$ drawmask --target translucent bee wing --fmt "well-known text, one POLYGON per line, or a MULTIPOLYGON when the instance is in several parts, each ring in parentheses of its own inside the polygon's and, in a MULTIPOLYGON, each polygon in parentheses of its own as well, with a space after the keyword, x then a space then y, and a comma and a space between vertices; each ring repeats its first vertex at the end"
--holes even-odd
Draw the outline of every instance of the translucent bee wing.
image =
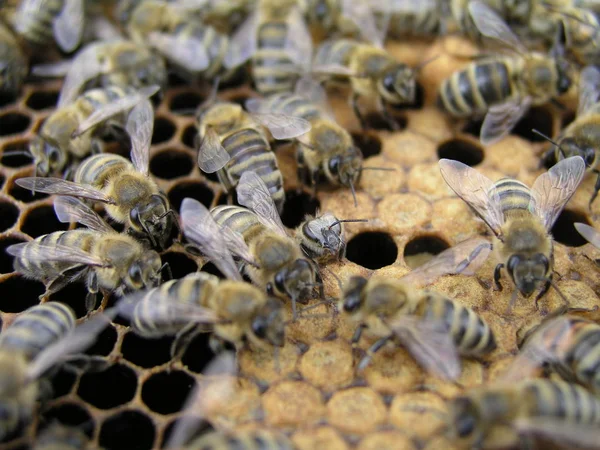
POLYGON ((213 173, 222 169, 229 162, 231 158, 226 149, 222 146, 220 138, 217 132, 212 127, 207 127, 198 152, 198 164, 201 170, 206 173, 213 173))
POLYGON ((480 139, 483 145, 490 145, 498 141, 507 135, 528 110, 531 103, 530 97, 526 97, 515 101, 509 101, 501 104, 490 106, 485 116, 480 133, 480 139))
POLYGON ((575 192, 582 180, 585 173, 586 167, 585 163, 580 156, 574 156, 560 161, 546 172, 536 179, 531 190, 532 198, 528 209, 539 217, 546 229, 549 231, 566 204, 575 192))
POLYGON ((504 44, 510 49, 513 49, 524 55, 527 51, 519 39, 510 28, 498 14, 484 2, 480 0, 471 0, 468 6, 469 12, 480 33, 487 37, 498 40, 504 44))
POLYGON ((189 36, 181 38, 164 33, 153 32, 148 35, 148 43, 162 54, 166 58, 178 65, 183 67, 191 71, 198 72, 202 71, 209 67, 210 63, 209 57, 202 40, 189 36))
POLYGON ((259 218, 263 224, 275 232, 287 236, 286 230, 282 222, 275 204, 267 187, 261 178, 254 171, 244 171, 240 179, 236 190, 239 204, 248 208, 254 212, 259 218))
POLYGON ((312 59, 313 53, 312 36, 301 13, 297 8, 293 8, 288 16, 287 27, 287 35, 284 47, 290 57, 298 67, 298 70, 301 71, 302 67, 307 67, 310 63, 312 59))
POLYGON ((283 114, 263 113, 252 113, 252 118, 269 130, 275 139, 279 140, 292 139, 300 136, 311 130, 311 123, 300 117, 283 114))
POLYGON ((108 103, 97 109, 89 116, 80 123, 77 129, 73 132, 72 137, 77 137, 106 120, 116 115, 124 112, 132 108, 144 100, 155 94, 161 88, 156 85, 146 87, 142 88, 135 92, 112 102, 108 103))
POLYGON ((401 316, 388 324, 414 358, 428 371, 444 379, 455 380, 461 375, 461 364, 459 354, 450 334, 443 325, 413 317, 401 316))
POLYGON ((504 219, 500 205, 500 198, 493 182, 489 179, 470 167, 455 160, 441 159, 439 165, 442 176, 450 188, 476 212, 486 223, 495 234, 499 236, 504 219))
POLYGON ((255 12, 247 18, 231 37, 228 50, 224 57, 223 64, 225 68, 230 69, 235 68, 243 64, 253 56, 257 48, 257 28, 259 21, 258 12, 255 12))
POLYGON ((418 1, 412 0, 372 0, 371 4, 374 11, 383 12, 387 12, 391 14, 416 14, 431 10, 437 7, 438 5, 435 0, 422 0, 418 1))
POLYGON ((12 21, 12 25, 19 34, 23 34, 27 31, 26 24, 29 23, 29 16, 35 15, 39 15, 44 6, 45 0, 23 0, 19 2, 17 9, 15 11, 14 21, 12 21))
POLYGON ((473 275, 477 270, 487 259, 492 249, 491 244, 484 238, 477 237, 462 242, 444 251, 436 256, 426 263, 418 267, 408 274, 402 277, 401 280, 410 284, 423 286, 432 282, 443 275, 456 274, 473 275))
POLYGON ((11 245, 6 248, 6 252, 13 256, 34 262, 59 261, 61 262, 101 267, 111 267, 106 262, 99 258, 74 247, 70 247, 58 244, 52 245, 47 245, 36 243, 32 245, 28 242, 11 245))
POLYGON ((31 70, 31 74, 35 76, 42 77, 54 77, 61 78, 66 76, 71 66, 72 62, 71 60, 64 60, 50 63, 40 64, 34 65, 31 70))
POLYGON ((202 422, 211 406, 210 402, 218 396, 218 401, 223 402, 232 396, 235 388, 233 376, 236 372, 236 361, 233 352, 222 352, 211 361, 208 366, 203 372, 203 378, 204 382, 198 381, 189 395, 182 410, 188 413, 193 413, 193 416, 187 415, 179 419, 170 435, 165 447, 168 449, 179 449, 184 448, 196 431, 202 422), (223 380, 215 386, 209 386, 211 389, 216 387, 218 390, 210 395, 207 395, 207 377, 211 378, 218 376, 223 380))
MULTIPOLYGON (((544 416, 542 417, 525 417, 516 419, 513 424, 516 430, 519 434, 543 436, 545 438, 560 444, 564 448, 598 448, 598 442, 600 442, 600 430, 597 428, 588 424, 576 423, 563 419, 555 418, 544 416)), ((586 394, 591 396, 593 394, 586 394)))
POLYGON ((56 41, 60 48, 66 52, 71 52, 78 46, 81 41, 85 20, 83 0, 64 0, 62 10, 55 18, 53 24, 53 30, 56 41))
POLYGON ((335 116, 329 104, 327 94, 321 83, 317 81, 309 74, 305 74, 296 81, 294 93, 309 100, 314 104, 318 106, 325 116, 334 121, 335 116))
POLYGON ((574 225, 579 234, 595 247, 600 249, 600 233, 590 226, 586 224, 580 223, 575 223, 574 225))
POLYGON ((232 280, 242 280, 236 265, 218 226, 204 205, 194 199, 186 198, 182 202, 180 214, 183 231, 186 237, 192 241, 199 247, 203 254, 209 258, 222 273, 232 280))
POLYGON ((99 215, 83 202, 75 197, 63 196, 54 199, 54 210, 60 222, 67 223, 76 222, 82 224, 91 229, 104 233, 110 233, 115 232, 99 215))
POLYGON ((251 113, 258 113, 265 112, 264 110, 266 103, 264 99, 253 97, 255 98, 249 98, 245 101, 244 106, 247 111, 251 113))
POLYGON ((362 77, 365 75, 357 73, 346 67, 336 64, 324 64, 322 65, 316 65, 311 67, 310 73, 313 75, 329 77, 334 76, 357 77, 362 77))
POLYGON ((221 229, 221 233, 223 237, 230 252, 244 261, 252 265, 257 265, 254 257, 250 251, 241 234, 233 230, 226 226, 222 226, 221 229))
POLYGON ((112 309, 104 312, 96 314, 91 318, 74 328, 70 333, 44 349, 38 355, 29 365, 27 369, 27 379, 30 381, 36 380, 50 368, 66 358, 69 355, 82 352, 95 343, 98 336, 116 315, 116 311, 112 309))
POLYGON ((360 0, 342 0, 342 15, 352 21, 356 26, 363 38, 377 47, 382 48, 384 43, 387 30, 387 22, 389 19, 389 14, 387 8, 378 10, 384 14, 385 19, 382 28, 378 27, 371 3, 360 0))
POLYGON ((580 72, 579 85, 579 97, 577 115, 580 116, 590 110, 590 108, 598 102, 600 95, 600 70, 594 66, 587 66, 580 72))
POLYGON ((99 201, 110 204, 115 204, 115 201, 106 195, 101 191, 90 186, 65 180, 58 178, 25 177, 16 180, 15 183, 21 187, 28 190, 50 194, 64 195, 89 199, 95 201, 99 201))
POLYGON ((148 176, 149 162, 149 150, 153 133, 154 117, 154 111, 151 102, 147 99, 142 99, 130 112, 128 116, 125 128, 130 137, 132 146, 131 153, 131 159, 133 164, 137 171, 148 176))

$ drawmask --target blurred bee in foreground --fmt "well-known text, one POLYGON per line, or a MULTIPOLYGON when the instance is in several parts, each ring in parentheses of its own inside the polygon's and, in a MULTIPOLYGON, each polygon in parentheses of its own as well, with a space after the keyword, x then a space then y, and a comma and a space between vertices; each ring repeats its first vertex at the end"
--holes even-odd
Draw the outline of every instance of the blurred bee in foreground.
POLYGON ((75 315, 69 307, 56 302, 48 302, 24 311, 0 336, 0 407, 3 412, 0 422, 0 440, 6 440, 22 425, 30 422, 37 402, 42 393, 40 378, 52 368, 65 361, 68 355, 83 351, 95 342, 97 336, 109 322, 107 315, 99 314, 75 328, 75 315))
MULTIPOLYGON (((29 145, 29 151, 34 160, 36 176, 60 175, 68 168, 69 172, 76 164, 91 153, 101 153, 103 148, 102 141, 96 136, 99 132, 117 128, 124 128, 131 133, 136 133, 138 128, 134 121, 139 121, 139 115, 135 105, 155 93, 157 89, 147 88, 138 91, 131 88, 112 87, 89 90, 79 97, 72 103, 58 108, 46 119, 29 145), (129 121, 127 111, 133 108, 133 113, 129 121)), ((144 113, 145 117, 149 116, 152 121, 153 112, 150 105, 150 110, 144 113)), ((132 135, 132 140, 142 139, 145 137, 132 135)))
POLYGON ((14 270, 28 278, 42 281, 46 287, 46 292, 40 298, 48 296, 72 282, 84 279, 88 290, 85 302, 87 310, 92 310, 96 302, 96 296, 99 290, 117 291, 118 296, 129 290, 138 290, 158 285, 161 278, 161 257, 154 251, 148 250, 130 236, 117 233, 92 210, 82 202, 72 197, 55 198, 54 208, 60 222, 78 222, 90 228, 55 232, 41 236, 31 241, 9 246, 6 251, 14 257, 14 270))
POLYGON ((510 365, 508 373, 504 378, 511 381, 525 379, 533 376, 540 367, 547 366, 561 375, 566 381, 577 382, 596 394, 600 393, 600 380, 597 376, 597 368, 600 363, 600 326, 589 320, 573 316, 562 316, 551 319, 527 333, 523 340, 521 351, 515 360, 510 365))
MULTIPOLYGON (((82 90, 94 87, 106 87, 111 86, 130 87, 138 89, 155 85, 165 87, 167 80, 167 71, 163 59, 154 53, 146 46, 122 39, 114 39, 109 41, 94 42, 79 51, 71 61, 62 86, 57 106, 61 107, 74 101, 80 94, 82 90)), ((51 73, 52 65, 43 68, 51 73)), ((60 63, 56 70, 61 71, 60 63)))
POLYGON ((20 45, 17 39, 9 28, 0 21, 0 93, 16 97, 18 94, 26 76, 27 76, 29 64, 27 55, 20 45))
MULTIPOLYGON (((174 220, 167 196, 159 189, 156 183, 148 174, 148 154, 153 128, 153 110, 149 100, 143 100, 135 106, 128 116, 126 128, 132 139, 131 162, 121 156, 114 154, 99 154, 88 157, 79 166, 74 176, 74 182, 56 178, 41 178, 29 177, 16 180, 17 185, 29 190, 54 194, 79 197, 104 203, 107 214, 118 223, 127 223, 128 232, 141 239, 149 241, 153 247, 165 248, 170 237, 174 220)), ((92 115, 79 127, 85 129, 88 124, 103 120, 105 110, 98 115, 92 115)), ((113 107, 119 107, 117 101, 113 107)))
POLYGON ((519 181, 509 178, 504 178, 494 183, 471 167, 454 160, 441 159, 439 163, 441 174, 451 189, 472 208, 494 233, 493 248, 498 263, 494 272, 494 280, 498 289, 502 289, 499 282, 503 268, 507 271, 516 288, 509 307, 513 306, 518 290, 524 297, 529 298, 535 290, 540 289, 535 302, 537 308, 539 299, 544 295, 552 284, 553 268, 553 242, 550 230, 566 204, 574 193, 581 181, 585 170, 585 163, 581 157, 577 156, 565 159, 537 178, 531 189, 519 181))
POLYGON ((600 233, 590 226, 582 223, 575 223, 574 226, 581 236, 583 237, 596 248, 600 249, 600 233))
POLYGON ((598 49, 600 46, 600 23, 598 12, 577 4, 581 2, 567 2, 567 5, 553 9, 549 8, 553 18, 563 26, 564 34, 565 48, 571 57, 580 64, 585 65, 600 64, 600 58, 598 54, 598 49))
POLYGON ((79 427, 63 425, 59 422, 55 422, 50 425, 36 438, 32 448, 34 450, 83 450, 88 448, 90 439, 79 427))
POLYGON ((156 50, 185 74, 189 74, 195 77, 200 76, 205 79, 212 79, 221 72, 223 60, 229 47, 229 38, 190 13, 189 9, 178 4, 159 0, 147 0, 138 4, 133 10, 126 26, 129 35, 133 41, 141 45, 148 45, 156 50))
POLYGON ((543 104, 566 92, 571 86, 571 70, 568 62, 558 54, 560 49, 557 44, 551 56, 533 52, 528 52, 513 32, 493 10, 481 1, 474 0, 469 3, 469 11, 480 32, 485 36, 497 40, 518 54, 514 56, 497 56, 481 59, 471 63, 465 68, 456 72, 443 81, 439 89, 439 103, 447 112, 458 117, 485 115, 480 134, 481 141, 485 145, 492 144, 508 134, 519 120, 528 110, 532 106, 543 104))
POLYGON ((180 280, 171 280, 152 290, 122 300, 119 310, 131 318, 131 324, 136 333, 146 337, 177 336, 171 349, 173 355, 180 355, 197 333, 211 331, 210 345, 216 353, 223 347, 222 342, 233 343, 238 350, 249 344, 255 348, 272 348, 283 347, 285 340, 285 324, 281 302, 268 296, 256 287, 244 282, 228 249, 230 242, 242 239, 229 229, 220 229, 204 206, 195 200, 187 198, 182 202, 181 213, 182 227, 187 238, 199 247, 202 252, 229 280, 224 281, 211 274, 200 272, 190 274, 180 280))
POLYGON ((55 1, 21 0, 13 17, 12 24, 16 32, 29 43, 38 46, 47 46, 49 42, 56 42, 62 51, 71 52, 78 46, 81 40, 85 23, 84 0, 61 0, 55 1))
POLYGON ((371 4, 375 14, 376 18, 387 17, 386 21, 388 25, 387 35, 394 38, 404 38, 407 36, 435 36, 445 34, 446 27, 446 19, 449 15, 446 1, 442 0, 405 0, 390 2, 383 0, 373 0, 371 4))
POLYGON ((579 156, 584 160, 588 170, 597 176, 594 192, 589 203, 590 208, 600 189, 600 155, 597 149, 600 144, 598 137, 600 130, 600 71, 591 65, 582 70, 579 79, 579 103, 576 119, 563 130, 551 149, 544 155, 544 160, 548 162, 553 159, 557 161, 568 157, 579 156))
POLYGON ((240 259, 240 269, 258 286, 266 290, 268 294, 291 299, 294 320, 296 316, 296 302, 305 303, 314 296, 314 287, 320 287, 321 298, 323 296, 321 279, 315 263, 304 256, 300 247, 294 239, 288 236, 267 188, 256 173, 247 171, 243 173, 237 188, 238 202, 247 208, 236 206, 217 206, 211 210, 212 217, 222 230, 230 230, 230 234, 237 238, 226 241, 231 253, 240 259))
POLYGON ((256 11, 245 20, 232 37, 230 49, 224 61, 225 67, 232 69, 241 65, 251 59, 253 81, 257 91, 264 95, 280 92, 292 91, 296 82, 305 69, 310 63, 312 55, 312 38, 303 17, 303 13, 299 7, 297 0, 259 0, 256 11))
POLYGON ((390 342, 405 346, 420 364, 429 370, 445 378, 454 379, 460 375, 460 363, 458 355, 477 357, 487 354, 496 348, 495 338, 487 323, 471 309, 460 305, 441 294, 414 287, 427 284, 444 274, 472 274, 486 260, 491 248, 484 239, 471 239, 441 253, 432 260, 399 279, 352 277, 346 286, 342 287, 342 295, 339 302, 339 309, 347 319, 358 325, 352 341, 357 344, 365 329, 370 335, 378 338, 358 365, 359 370, 364 369, 374 354, 390 342))
POLYGON ((470 390, 466 393, 450 400, 449 404, 450 416, 450 432, 463 448, 505 448, 520 444, 533 449, 532 437, 539 436, 570 447, 596 448, 598 441, 598 426, 600 422, 600 400, 582 387, 561 381, 555 381, 539 379, 507 384, 488 385, 470 390), (506 438, 512 436, 512 442, 506 442, 506 438), (506 430, 514 432, 507 435, 506 430))

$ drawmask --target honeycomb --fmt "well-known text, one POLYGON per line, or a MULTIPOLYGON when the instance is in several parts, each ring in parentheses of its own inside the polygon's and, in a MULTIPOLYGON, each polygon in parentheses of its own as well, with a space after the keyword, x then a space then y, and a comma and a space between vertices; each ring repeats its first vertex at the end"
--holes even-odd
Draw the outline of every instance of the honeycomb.
MULTIPOLYGON (((517 335, 562 304, 553 289, 540 302, 540 309, 519 297, 513 310, 506 312, 512 289, 505 277, 502 292, 492 289, 493 260, 489 260, 474 277, 445 276, 431 287, 476 310, 489 322, 497 338, 498 348, 484 360, 463 360, 463 372, 457 383, 446 382, 425 373, 403 349, 382 349, 360 376, 353 369, 362 352, 349 344, 353 331, 332 308, 322 304, 288 327, 288 336, 276 369, 273 353, 242 351, 238 356, 239 367, 233 396, 207 413, 209 425, 218 429, 265 428, 285 431, 299 449, 437 449, 454 447, 438 430, 447 418, 446 400, 468 388, 495 380, 515 355, 517 335)), ((283 145, 276 148, 288 198, 283 215, 284 224, 292 228, 315 209, 332 211, 337 217, 369 219, 368 223, 347 223, 347 260, 327 266, 343 282, 353 275, 399 277, 441 251, 472 236, 487 234, 486 226, 446 187, 436 164, 440 157, 462 160, 494 180, 507 174, 530 185, 541 172, 539 157, 547 145, 530 131, 533 127, 552 137, 572 119, 576 96, 569 92, 561 102, 568 107, 564 111, 551 105, 532 109, 508 138, 484 149, 477 138, 481 122, 452 120, 435 107, 435 92, 442 79, 467 62, 460 54, 473 49, 471 43, 451 35, 440 39, 390 43, 387 48, 398 59, 411 65, 438 56, 420 72, 418 103, 393 110, 402 130, 391 132, 376 115, 369 116, 370 130, 362 131, 347 102, 347 91, 339 90, 329 96, 338 121, 350 130, 366 157, 366 166, 394 168, 395 172, 367 171, 363 174, 355 209, 349 190, 321 189, 315 199, 298 185, 292 147, 283 145)), ((103 357, 110 363, 104 371, 75 373, 62 369, 52 377, 53 397, 40 407, 35 421, 2 448, 27 448, 40 426, 53 420, 82 427, 95 445, 110 449, 160 449, 181 414, 186 400, 213 355, 203 334, 193 341, 179 361, 168 356, 172 338, 142 339, 131 332, 126 321, 116 318, 87 353, 103 357)), ((53 111, 61 81, 27 83, 18 100, 0 99, 0 315, 4 328, 21 312, 37 303, 44 286, 12 272, 12 259, 3 251, 7 246, 67 227, 54 217, 51 198, 23 190, 14 183, 17 178, 34 174, 30 159, 3 153, 24 148, 47 116, 53 111)), ((184 197, 193 197, 208 207, 227 202, 216 177, 201 174, 195 162, 193 110, 207 97, 209 88, 192 87, 174 78, 156 110, 149 169, 177 211, 184 197)), ((595 181, 587 177, 552 229, 556 242, 555 282, 578 314, 597 319, 600 274, 594 260, 599 254, 574 231, 573 221, 599 226, 600 201, 589 211, 587 205, 595 181)), ((199 269, 204 261, 188 253, 178 241, 162 253, 176 279, 199 269)), ((69 304, 83 321, 85 289, 82 284, 73 284, 49 298, 69 304)), ((247 80, 221 89, 220 98, 239 102, 256 95, 247 80)), ((336 297, 340 292, 334 275, 323 271, 326 295, 336 297)), ((114 142, 107 150, 128 154, 114 142)), ((106 297, 97 307, 103 309, 115 300, 106 297)), ((360 347, 364 350, 371 342, 363 338, 360 347)), ((219 274, 210 263, 203 269, 219 274)))

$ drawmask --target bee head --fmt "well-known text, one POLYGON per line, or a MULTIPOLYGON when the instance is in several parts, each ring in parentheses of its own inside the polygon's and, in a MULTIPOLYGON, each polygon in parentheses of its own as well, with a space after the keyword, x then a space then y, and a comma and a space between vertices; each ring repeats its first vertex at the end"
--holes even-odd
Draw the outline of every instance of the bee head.
POLYGON ((132 226, 135 231, 148 237, 154 246, 158 245, 155 240, 155 237, 163 237, 169 233, 172 225, 172 220, 168 203, 164 195, 153 194, 146 203, 136 205, 130 211, 130 221, 132 226))
POLYGON ((520 254, 511 255, 507 263, 507 269, 515 285, 524 297, 530 297, 537 288, 540 282, 545 280, 551 264, 545 254, 537 253, 530 257, 520 254))
POLYGON ((455 438, 464 441, 474 442, 479 428, 479 413, 476 406, 468 396, 462 396, 452 399, 450 402, 449 408, 451 427, 452 432, 455 438))
POLYGON ((18 63, 12 63, 5 61, 0 61, 0 91, 11 96, 16 97, 24 77, 23 71, 18 63))
POLYGON ((258 340, 265 341, 275 347, 283 347, 285 343, 285 322, 283 318, 281 302, 275 298, 270 298, 261 310, 256 315, 253 319, 251 325, 252 332, 258 340))
POLYGON ((361 171, 363 160, 363 155, 359 148, 354 146, 349 148, 345 153, 333 156, 328 162, 328 171, 332 178, 340 184, 353 189, 358 181, 361 171))
POLYGON ((379 82, 381 95, 390 103, 395 104, 414 103, 416 95, 416 88, 415 71, 410 67, 402 64, 398 64, 382 76, 379 82))
POLYGON ((30 151, 36 161, 37 175, 44 176, 48 176, 55 173, 61 173, 64 169, 67 163, 67 152, 61 150, 57 144, 48 139, 44 139, 38 136, 36 136, 32 141, 30 145, 30 151))
POLYGON ((583 144, 577 141, 573 136, 564 138, 560 142, 560 147, 557 149, 560 153, 562 158, 565 158, 573 156, 579 156, 583 158, 585 163, 587 167, 593 166, 596 158, 596 149, 592 146, 583 144))
POLYGON ((278 271, 274 276, 275 286, 278 291, 297 301, 304 301, 312 298, 315 285, 315 268, 308 259, 300 258, 278 271))
POLYGON ((125 280, 126 287, 131 290, 138 290, 146 288, 156 287, 160 284, 161 276, 161 259, 158 253, 154 251, 144 251, 141 257, 137 259, 129 266, 125 280))
POLYGON ((343 298, 342 309, 345 313, 352 314, 360 310, 364 302, 364 289, 367 283, 367 279, 357 276, 351 278, 345 287, 342 297, 343 298))

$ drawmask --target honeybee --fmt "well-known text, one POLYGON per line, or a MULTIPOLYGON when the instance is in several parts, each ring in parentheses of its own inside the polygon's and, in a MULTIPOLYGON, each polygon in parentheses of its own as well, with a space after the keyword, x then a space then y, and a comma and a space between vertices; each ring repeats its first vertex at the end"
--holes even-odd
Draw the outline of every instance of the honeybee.
POLYGON ((537 308, 539 299, 544 295, 552 284, 553 268, 553 241, 549 232, 564 207, 576 190, 584 175, 585 164, 580 156, 574 156, 561 161, 547 172, 539 176, 531 189, 519 181, 509 178, 503 178, 495 183, 468 166, 457 161, 445 159, 439 161, 440 171, 445 181, 454 192, 469 205, 488 226, 494 234, 493 247, 498 264, 494 272, 494 278, 497 288, 501 289, 500 282, 501 270, 505 268, 516 288, 511 302, 511 306, 516 298, 517 290, 528 299, 536 289, 541 288, 535 302, 537 308))
MULTIPOLYGON (((151 139, 153 126, 153 110, 148 100, 143 100, 130 112, 126 127, 132 139, 131 162, 122 156, 114 154, 99 154, 88 157, 79 166, 74 175, 74 182, 56 178, 43 178, 29 177, 16 180, 17 184, 25 189, 53 194, 79 197, 104 203, 107 214, 118 223, 126 223, 129 228, 129 232, 138 237, 149 241, 153 247, 164 248, 169 238, 174 221, 167 196, 160 190, 155 182, 148 174, 148 151, 151 139)), ((103 119, 104 110, 101 115, 88 117, 86 125, 103 119)))
POLYGON ((55 1, 21 0, 15 12, 12 22, 15 31, 28 42, 37 46, 45 46, 50 42, 56 42, 62 51, 69 52, 74 51, 81 41, 85 23, 84 0, 59 0, 55 1))
POLYGON ((457 117, 485 115, 481 130, 480 137, 483 144, 488 145, 497 141, 507 134, 531 106, 545 103, 567 91, 571 85, 571 69, 569 63, 559 55, 548 55, 527 51, 516 36, 497 14, 494 10, 481 1, 473 0, 468 5, 470 14, 479 30, 483 35, 497 40, 517 52, 515 56, 497 56, 485 58, 471 63, 442 82, 439 91, 438 102, 446 111, 457 117))
POLYGON ((21 47, 18 41, 9 28, 0 21, 0 92, 12 96, 16 96, 20 89, 28 72, 29 62, 26 54, 21 47))
POLYGON ((285 324, 281 302, 268 296, 256 287, 244 282, 228 249, 229 241, 237 238, 228 228, 221 230, 203 205, 187 197, 182 203, 181 212, 182 225, 185 235, 197 245, 206 257, 210 259, 229 280, 223 281, 213 275, 202 272, 192 273, 181 279, 169 281, 150 291, 133 296, 134 302, 130 304, 124 298, 122 308, 131 319, 131 324, 136 333, 148 337, 176 335, 171 351, 173 355, 179 355, 196 333, 212 330, 211 345, 216 352, 222 347, 222 342, 230 342, 239 350, 247 343, 256 348, 266 348, 283 347, 285 340, 285 324))
POLYGON ((398 125, 387 109, 387 105, 401 105, 414 103, 416 96, 416 78, 419 68, 413 68, 395 60, 384 48, 374 44, 364 43, 350 39, 332 39, 324 42, 317 48, 313 60, 313 70, 319 71, 322 66, 328 69, 333 75, 337 71, 336 79, 349 77, 352 90, 350 101, 352 107, 363 128, 367 128, 367 124, 358 105, 358 99, 362 97, 374 99, 378 110, 392 129, 398 129, 398 125))
MULTIPOLYGON (((72 103, 58 108, 46 119, 37 133, 30 143, 29 150, 34 160, 37 175, 45 176, 62 174, 69 164, 77 162, 92 153, 100 153, 102 149, 102 142, 95 135, 97 130, 105 124, 112 126, 124 126, 131 133, 138 132, 138 128, 132 121, 140 121, 140 114, 153 121, 153 113, 152 106, 147 102, 141 102, 156 92, 159 87, 144 88, 139 91, 132 88, 123 88, 114 86, 105 88, 89 90, 79 97, 72 103), (127 112, 129 108, 134 108, 131 120, 127 120, 127 112), (138 111, 142 108, 150 108, 142 113, 138 111), (95 119, 99 115, 103 121, 95 119)), ((133 136, 131 140, 148 139, 149 136, 133 136)), ((150 145, 149 141, 141 145, 150 145)))
MULTIPOLYGON (((321 178, 325 178, 333 185, 342 185, 350 188, 356 204, 355 187, 359 180, 362 169, 363 157, 360 149, 356 147, 350 134, 347 130, 338 124, 323 108, 319 103, 312 101, 304 95, 289 93, 278 93, 261 100, 257 99, 251 99, 246 102, 246 108, 253 113, 264 114, 273 113, 278 117, 289 117, 295 119, 300 123, 296 126, 291 124, 291 119, 289 127, 297 131, 296 159, 298 164, 298 178, 305 184, 312 186, 315 190, 321 178), (301 128, 305 122, 307 127, 301 128)), ((295 89, 301 92, 306 84, 298 84, 295 89)))
POLYGON ((598 438, 597 426, 600 422, 600 399, 579 386, 561 381, 538 379, 508 384, 488 385, 471 390, 450 400, 449 405, 451 435, 465 448, 493 448, 509 446, 501 439, 506 438, 506 433, 495 433, 509 428, 518 432, 521 443, 528 443, 527 439, 536 435, 548 438, 558 443, 580 448, 592 448, 597 446, 598 438))
MULTIPOLYGON (((212 217, 222 230, 230 230, 238 239, 231 239, 227 243, 232 254, 241 259, 240 269, 258 286, 265 289, 268 294, 291 299, 294 320, 297 316, 296 302, 305 303, 312 297, 315 286, 321 286, 321 295, 322 291, 321 279, 315 264, 309 259, 305 258, 300 247, 294 239, 288 236, 266 187, 259 176, 253 172, 247 171, 243 173, 237 188, 238 203, 246 207, 230 206, 217 206, 211 210, 212 217)), ((194 242, 198 239, 188 235, 194 242)))
POLYGON ((0 422, 0 440, 5 440, 18 430, 19 425, 30 422, 40 393, 39 379, 53 367, 61 363, 68 355, 82 351, 94 343, 97 336, 109 322, 110 312, 106 314, 98 314, 81 325, 74 327, 75 317, 71 309, 56 302, 48 302, 25 311, 1 334, 9 336, 0 340, 0 406, 3 412, 0 422))
POLYGON ((596 136, 600 129, 600 71, 592 65, 582 70, 579 79, 579 103, 576 119, 563 130, 551 149, 543 158, 548 162, 553 157, 556 162, 566 157, 579 156, 586 162, 587 170, 597 176, 594 192, 589 202, 590 208, 600 189, 600 158, 596 149, 598 144, 596 136))
POLYGON ((489 244, 483 239, 471 239, 441 253, 433 259, 400 279, 383 278, 369 280, 355 275, 343 288, 338 308, 347 320, 358 325, 352 340, 356 344, 360 339, 364 330, 378 339, 368 350, 358 366, 359 371, 367 366, 373 355, 389 342, 406 346, 418 362, 427 369, 445 378, 454 379, 460 374, 460 363, 457 353, 464 356, 483 356, 496 348, 495 338, 487 323, 471 309, 460 305, 443 295, 431 291, 418 289, 415 285, 424 285, 445 274, 472 274, 485 260, 491 250, 489 244))
POLYGON ((90 208, 79 200, 72 197, 60 197, 55 200, 55 211, 59 220, 63 222, 78 222, 90 228, 55 232, 41 236, 31 241, 9 246, 6 251, 14 257, 14 270, 29 278, 42 281, 46 286, 46 292, 40 296, 40 299, 60 290, 69 283, 84 279, 89 290, 85 302, 87 310, 93 309, 96 301, 96 295, 99 290, 116 291, 120 295, 129 290, 138 290, 158 285, 161 278, 161 259, 157 252, 148 249, 130 236, 117 233, 90 208))
POLYGON ((58 107, 71 103, 79 96, 82 89, 99 86, 105 87, 115 85, 123 87, 128 86, 138 89, 154 85, 165 87, 167 80, 167 71, 163 59, 154 53, 146 46, 122 39, 114 39, 109 41, 94 42, 79 51, 72 60, 66 74, 61 90, 58 102, 58 107))
POLYGON ((88 448, 89 439, 83 430, 76 427, 63 425, 58 422, 54 422, 37 437, 32 447, 33 450, 83 450, 88 448))
POLYGON ((551 12, 556 19, 556 21, 560 21, 564 31, 565 48, 576 61, 581 64, 599 64, 598 49, 600 45, 600 22, 598 13, 586 8, 577 5, 577 1, 572 5, 566 5, 551 12))
POLYGON ((229 46, 229 37, 195 17, 186 9, 177 4, 159 0, 147 0, 138 4, 133 10, 127 25, 128 32, 133 41, 141 45, 148 45, 156 50, 168 60, 186 72, 208 79, 215 77, 221 70, 224 58, 229 46))
POLYGON ((375 13, 376 17, 387 16, 387 35, 394 38, 402 38, 408 36, 437 36, 445 33, 446 29, 446 18, 450 15, 447 10, 448 2, 437 0, 399 0, 391 2, 381 1, 372 1, 372 7, 375 13))
POLYGON ((198 131, 197 140, 199 166, 203 172, 210 173, 216 172, 221 183, 228 194, 236 187, 243 173, 250 170, 260 174, 272 197, 278 211, 282 211, 285 200, 285 193, 283 189, 283 179, 274 154, 259 122, 268 126, 271 131, 280 138, 294 137, 299 132, 304 132, 310 125, 303 120, 289 119, 271 114, 253 115, 246 113, 240 105, 231 102, 211 101, 207 105, 201 106, 198 111, 196 117, 198 131))
POLYGON ((547 364, 561 375, 565 380, 577 382, 596 394, 600 392, 600 381, 596 375, 596 367, 598 363, 597 353, 600 348, 600 326, 593 322, 582 318, 571 316, 562 316, 553 318, 528 332, 523 340, 520 353, 510 366, 505 378, 509 380, 520 379, 531 376, 537 368, 547 364))
POLYGON ((252 58, 252 77, 257 91, 264 95, 280 92, 292 91, 296 82, 304 71, 306 66, 310 64, 312 53, 312 38, 303 18, 303 13, 299 7, 297 0, 259 0, 256 11, 245 20, 232 37, 232 45, 224 60, 225 67, 233 69, 252 58))

